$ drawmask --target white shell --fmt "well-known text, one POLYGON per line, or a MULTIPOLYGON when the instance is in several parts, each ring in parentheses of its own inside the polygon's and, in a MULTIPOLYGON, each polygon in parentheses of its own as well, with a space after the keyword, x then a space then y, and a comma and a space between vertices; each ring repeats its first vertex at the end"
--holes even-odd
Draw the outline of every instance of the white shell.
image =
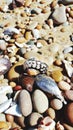
POLYGON ((6 86, 0 86, 0 94, 14 93, 13 92, 12 87, 8 85, 6 86))
POLYGON ((4 94, 0 94, 0 104, 1 104, 8 100, 7 96, 4 94), (3 98, 2 99, 2 97, 3 97, 3 98))
POLYGON ((9 114, 20 117, 22 116, 22 114, 20 110, 18 105, 16 104, 14 104, 14 105, 10 107, 10 108, 5 111, 6 114, 9 114))
POLYGON ((69 77, 71 77, 73 73, 73 67, 71 66, 71 62, 64 60, 63 62, 65 66, 65 68, 69 77))
POLYGON ((11 27, 8 28, 4 31, 9 30, 7 31, 12 32, 18 34, 21 32, 16 28, 12 27, 11 27))
POLYGON ((12 98, 10 99, 9 100, 5 102, 0 105, 0 113, 4 112, 11 104, 12 102, 12 98))

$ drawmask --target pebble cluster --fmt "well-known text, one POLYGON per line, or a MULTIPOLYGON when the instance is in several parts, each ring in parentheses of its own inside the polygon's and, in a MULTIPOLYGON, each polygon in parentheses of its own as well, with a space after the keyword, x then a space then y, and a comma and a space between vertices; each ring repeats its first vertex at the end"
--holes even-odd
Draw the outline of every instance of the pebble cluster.
POLYGON ((0 130, 73 130, 73 0, 2 0, 0 3, 0 130))

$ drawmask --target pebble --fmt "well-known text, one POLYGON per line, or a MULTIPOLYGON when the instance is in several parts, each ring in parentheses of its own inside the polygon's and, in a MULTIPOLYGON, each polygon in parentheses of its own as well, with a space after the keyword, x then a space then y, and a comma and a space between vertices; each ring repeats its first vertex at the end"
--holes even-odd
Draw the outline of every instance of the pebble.
POLYGON ((21 91, 19 97, 19 103, 20 109, 23 115, 26 117, 31 114, 32 110, 32 103, 30 95, 28 91, 24 89, 24 90, 21 91))
POLYGON ((13 124, 14 120, 14 116, 9 114, 6 114, 6 120, 12 124, 13 124))
POLYGON ((32 114, 27 118, 29 118, 29 122, 30 126, 34 126, 38 124, 38 122, 42 117, 43 119, 43 116, 37 112, 32 112, 32 114))
POLYGON ((67 100, 69 100, 73 101, 73 90, 68 90, 64 92, 64 95, 67 100))
POLYGON ((34 78, 30 76, 22 76, 21 79, 21 83, 23 88, 28 90, 30 92, 34 91, 33 90, 34 78))
POLYGON ((62 90, 67 91, 65 90, 70 90, 71 86, 66 82, 62 80, 62 82, 61 80, 58 84, 58 87, 62 90))
POLYGON ((16 117, 15 119, 18 125, 20 125, 21 128, 24 128, 25 126, 25 117, 23 116, 19 117, 16 117))
POLYGON ((4 129, 9 130, 11 128, 11 124, 9 122, 1 121, 0 122, 0 129, 4 129))
POLYGON ((60 70, 56 70, 52 72, 52 77, 56 82, 60 82, 63 78, 62 72, 60 70))
POLYGON ((48 99, 47 96, 40 90, 38 89, 34 91, 32 96, 33 106, 36 111, 40 113, 43 113, 48 109, 49 105, 48 99))
POLYGON ((47 111, 46 110, 47 115, 51 117, 53 119, 55 119, 56 114, 54 109, 50 107, 49 107, 47 111))
POLYGON ((60 110, 63 106, 62 102, 58 99, 54 99, 53 100, 52 99, 50 103, 51 107, 55 110, 60 110))
POLYGON ((65 106, 64 115, 65 113, 65 119, 68 124, 72 126, 73 126, 73 102, 68 104, 65 106))
POLYGON ((0 104, 1 104, 8 100, 7 96, 4 94, 0 94, 0 104), (3 97, 3 98, 2 99, 2 97, 3 97))
POLYGON ((65 9, 66 11, 65 6, 62 5, 62 6, 56 8, 53 13, 52 16, 54 20, 55 23, 58 24, 62 24, 66 22, 67 21, 66 14, 65 9))

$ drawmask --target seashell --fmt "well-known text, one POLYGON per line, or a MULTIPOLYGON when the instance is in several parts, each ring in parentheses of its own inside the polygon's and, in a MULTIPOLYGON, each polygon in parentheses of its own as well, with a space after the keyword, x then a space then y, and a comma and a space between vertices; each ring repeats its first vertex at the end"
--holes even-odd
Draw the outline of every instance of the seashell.
POLYGON ((64 130, 64 126, 59 123, 61 122, 57 122, 56 126, 56 130, 64 130))
POLYGON ((13 33, 18 34, 21 32, 16 28, 12 27, 10 27, 8 28, 4 31, 4 35, 13 35, 13 33))
POLYGON ((41 38, 40 31, 38 29, 34 29, 33 28, 32 33, 34 37, 34 38, 39 39, 37 38, 41 38))
POLYGON ((65 48, 63 52, 64 52, 64 54, 70 53, 73 49, 71 46, 66 48, 65 48))
POLYGON ((65 66, 65 68, 69 77, 71 77, 73 74, 73 67, 71 66, 71 62, 64 60, 63 61, 63 62, 65 66))
POLYGON ((21 117, 22 115, 20 111, 19 106, 16 104, 12 105, 14 106, 8 107, 10 108, 3 112, 6 114, 8 114, 16 116, 21 117))
POLYGON ((4 74, 10 69, 11 65, 10 60, 6 58, 0 58, 0 75, 4 74))
POLYGON ((53 120, 48 116, 46 117, 41 120, 39 126, 38 124, 38 129, 36 130, 53 130, 55 127, 55 121, 53 120))
POLYGON ((6 95, 8 93, 13 93, 12 87, 8 85, 6 86, 0 86, 0 94, 5 94, 6 95))
POLYGON ((35 82, 38 87, 44 91, 56 96, 58 98, 63 102, 66 104, 66 101, 65 101, 63 96, 62 96, 61 92, 56 83, 52 78, 45 75, 42 75, 40 74, 35 77, 35 82))
POLYGON ((19 44, 21 43, 15 42, 15 45, 20 48, 23 48, 25 45, 25 43, 19 44))
POLYGON ((27 68, 32 68, 38 70, 42 73, 46 73, 48 65, 46 63, 39 61, 34 58, 32 58, 28 59, 27 61, 25 61, 23 66, 24 70, 29 69, 27 68))
POLYGON ((12 98, 8 100, 0 105, 0 113, 4 112, 11 104, 12 102, 12 98))
POLYGON ((0 104, 1 104, 8 100, 7 96, 4 94, 0 94, 0 104), (2 97, 3 97, 3 98, 2 99, 2 97))

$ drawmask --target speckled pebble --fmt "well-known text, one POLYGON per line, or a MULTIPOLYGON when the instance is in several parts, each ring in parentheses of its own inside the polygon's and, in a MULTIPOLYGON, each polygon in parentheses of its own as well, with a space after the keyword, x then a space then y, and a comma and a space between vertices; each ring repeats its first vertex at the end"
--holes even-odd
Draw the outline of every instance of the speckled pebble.
POLYGON ((27 90, 23 90, 20 92, 19 99, 19 103, 20 109, 22 113, 24 116, 29 116, 27 115, 31 114, 32 110, 32 103, 30 95, 28 91, 27 90))

